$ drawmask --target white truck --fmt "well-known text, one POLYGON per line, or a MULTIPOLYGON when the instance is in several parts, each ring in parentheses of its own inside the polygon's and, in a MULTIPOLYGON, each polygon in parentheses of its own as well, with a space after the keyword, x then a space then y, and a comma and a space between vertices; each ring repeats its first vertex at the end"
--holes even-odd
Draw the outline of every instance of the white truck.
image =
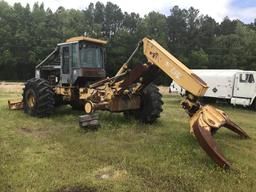
MULTIPOLYGON (((205 69, 198 70, 200 69, 191 70, 209 85, 209 87, 207 91, 204 96, 204 99, 210 99, 215 100, 220 99, 229 101, 232 105, 241 105, 245 107, 249 107, 250 106, 256 109, 256 71, 232 70, 219 70, 211 69, 203 70, 205 69)), ((169 92, 175 92, 183 94, 185 90, 174 82, 173 81, 169 88, 169 92)))

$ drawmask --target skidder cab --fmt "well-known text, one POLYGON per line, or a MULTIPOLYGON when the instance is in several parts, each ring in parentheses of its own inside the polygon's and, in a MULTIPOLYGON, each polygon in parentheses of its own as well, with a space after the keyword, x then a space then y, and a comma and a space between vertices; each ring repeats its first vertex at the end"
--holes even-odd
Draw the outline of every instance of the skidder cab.
MULTIPOLYGON (((89 83, 97 81, 105 77, 106 76, 105 67, 105 49, 104 45, 108 42, 101 40, 95 39, 83 36, 68 39, 65 43, 61 43, 57 45, 53 52, 48 55, 40 64, 36 66, 35 78, 30 81, 46 81, 48 89, 53 91, 55 93, 49 95, 50 90, 44 92, 48 92, 48 96, 43 97, 48 100, 49 103, 48 109, 42 109, 41 113, 38 107, 37 110, 33 110, 32 108, 27 106, 26 102, 28 98, 24 96, 24 109, 32 115, 39 116, 47 116, 52 110, 52 105, 56 106, 64 104, 69 104, 75 109, 83 109, 84 105, 83 101, 79 100, 79 88, 87 86, 89 83), (49 102, 53 100, 55 102, 49 102)), ((38 97, 38 104, 40 101, 38 97)), ((26 84, 25 88, 28 86, 26 84)))
POLYGON ((104 45, 108 42, 101 40, 99 40, 83 36, 68 39, 65 43, 58 44, 54 51, 43 60, 40 64, 36 66, 36 78, 42 78, 47 80, 53 85, 67 86, 74 85, 81 85, 85 86, 83 82, 88 81, 86 82, 98 80, 104 78, 106 74, 105 69, 105 50, 104 45))

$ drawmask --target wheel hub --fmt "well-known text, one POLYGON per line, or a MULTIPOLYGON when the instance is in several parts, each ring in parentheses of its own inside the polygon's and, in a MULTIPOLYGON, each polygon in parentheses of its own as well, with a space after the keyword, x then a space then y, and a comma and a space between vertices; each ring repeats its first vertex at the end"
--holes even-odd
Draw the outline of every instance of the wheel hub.
POLYGON ((30 91, 28 95, 27 103, 29 108, 33 108, 35 106, 35 102, 36 102, 35 96, 33 92, 34 91, 30 91))

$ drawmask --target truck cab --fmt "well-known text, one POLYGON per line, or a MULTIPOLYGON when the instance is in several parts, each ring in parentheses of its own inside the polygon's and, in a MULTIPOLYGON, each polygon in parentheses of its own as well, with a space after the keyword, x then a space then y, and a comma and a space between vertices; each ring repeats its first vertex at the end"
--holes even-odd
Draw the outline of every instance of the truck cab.
POLYGON ((231 103, 235 105, 239 105, 248 106, 255 104, 252 102, 256 102, 256 72, 254 71, 240 71, 235 74, 235 77, 233 91, 233 96, 231 100, 231 103))

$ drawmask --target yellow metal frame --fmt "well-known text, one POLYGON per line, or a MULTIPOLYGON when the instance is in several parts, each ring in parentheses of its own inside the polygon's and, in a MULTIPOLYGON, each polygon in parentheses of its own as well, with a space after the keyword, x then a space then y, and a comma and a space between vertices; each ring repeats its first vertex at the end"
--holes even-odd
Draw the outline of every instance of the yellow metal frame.
POLYGON ((60 95, 67 96, 71 97, 71 87, 55 87, 54 89, 55 93, 60 95))
POLYGON ((188 68, 181 62, 166 50, 159 44, 154 40, 151 40, 147 38, 144 38, 143 41, 144 53, 150 63, 155 64, 180 86, 191 93, 196 96, 203 96, 208 88, 207 84, 197 76, 188 68))

